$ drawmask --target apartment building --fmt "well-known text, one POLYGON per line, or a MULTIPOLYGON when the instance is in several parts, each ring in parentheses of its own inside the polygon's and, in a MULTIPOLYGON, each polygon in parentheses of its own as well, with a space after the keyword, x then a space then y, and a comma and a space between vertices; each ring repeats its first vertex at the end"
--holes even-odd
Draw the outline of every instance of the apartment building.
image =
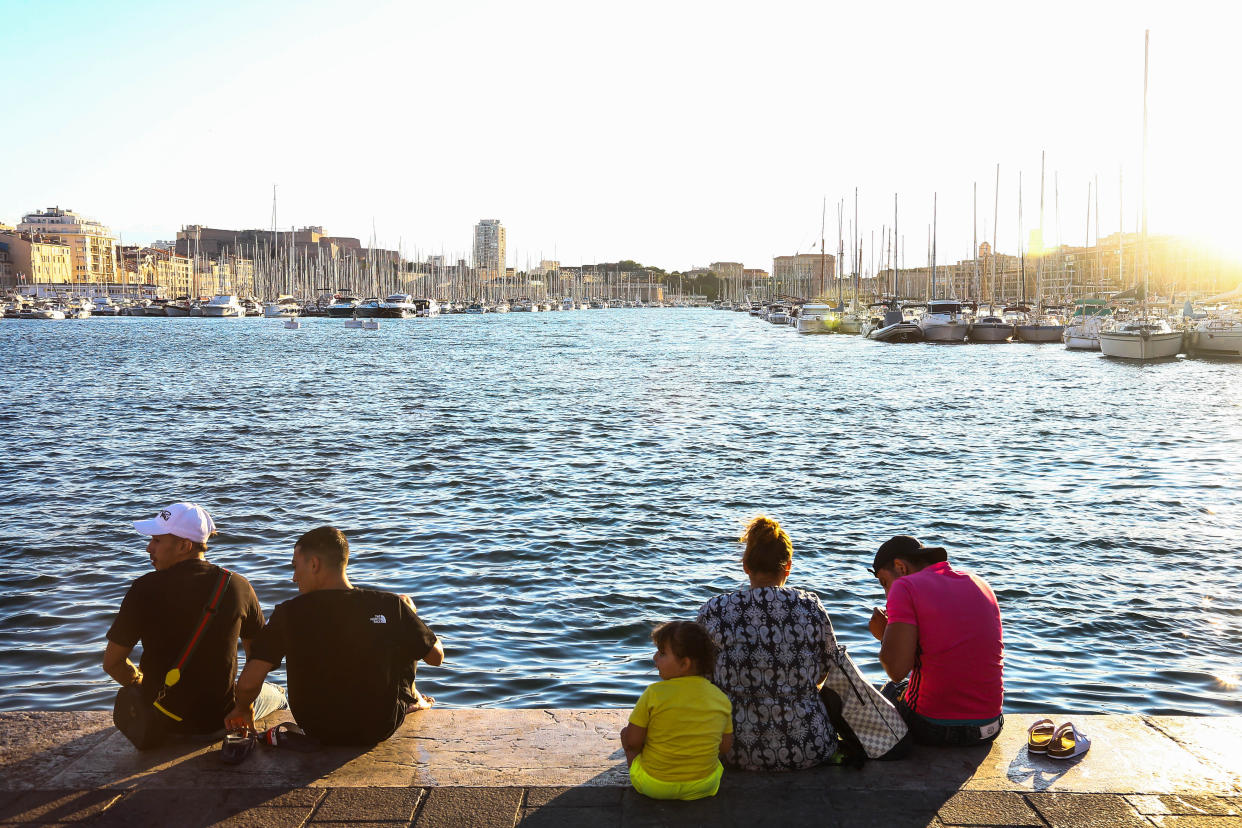
POLYGON ((40 240, 30 234, 9 230, 0 232, 0 277, 0 289, 15 289, 40 284, 69 284, 73 279, 73 260, 70 247, 63 244, 40 240))
POLYGON ((29 234, 36 241, 65 245, 70 249, 72 273, 66 281, 78 284, 115 282, 117 274, 117 264, 115 256, 116 239, 108 228, 98 222, 79 215, 71 210, 51 207, 24 216, 16 229, 19 233, 29 234))
POLYGON ((126 246, 119 248, 119 260, 126 282, 158 286, 160 294, 170 297, 190 296, 195 297, 199 295, 193 276, 191 258, 177 255, 165 249, 153 247, 126 246))
POLYGON ((505 273, 506 253, 506 230, 497 219, 482 219, 476 225, 474 230, 473 259, 476 274, 485 279, 497 279, 505 273))

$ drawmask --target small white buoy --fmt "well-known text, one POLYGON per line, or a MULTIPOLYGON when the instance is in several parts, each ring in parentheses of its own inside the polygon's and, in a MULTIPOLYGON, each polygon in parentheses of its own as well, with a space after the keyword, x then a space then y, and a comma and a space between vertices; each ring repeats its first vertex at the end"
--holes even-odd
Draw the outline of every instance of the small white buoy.
POLYGON ((344 327, 349 328, 362 328, 363 326, 362 321, 355 318, 345 320, 344 327))
POLYGON ((380 322, 376 319, 366 319, 362 324, 363 329, 368 330, 378 330, 380 327, 380 322))
POLYGON ((300 329, 300 321, 296 318, 289 318, 284 321, 284 327, 287 329, 300 329))

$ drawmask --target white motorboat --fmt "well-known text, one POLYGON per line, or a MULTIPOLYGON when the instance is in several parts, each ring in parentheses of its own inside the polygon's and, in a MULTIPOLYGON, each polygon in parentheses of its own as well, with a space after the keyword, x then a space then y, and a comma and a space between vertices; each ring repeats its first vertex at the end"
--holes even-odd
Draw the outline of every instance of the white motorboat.
POLYGON ((376 317, 394 319, 414 318, 417 314, 417 309, 410 294, 397 293, 388 296, 383 302, 379 303, 376 317))
POLYGON ((576 309, 576 305, 575 301, 571 298, 563 298, 561 305, 562 310, 568 311, 576 309))
POLYGON ((94 316, 116 316, 119 312, 119 306, 108 296, 94 297, 92 312, 94 316))
POLYGON ((327 306, 327 315, 331 318, 350 318, 354 316, 354 312, 360 301, 355 297, 347 295, 339 295, 334 297, 334 301, 327 306))
POLYGON ((203 316, 209 318, 242 318, 245 314, 244 308, 236 295, 215 295, 206 305, 202 306, 203 316))
POLYGON ((275 300, 264 304, 264 317, 269 318, 293 318, 301 315, 302 310, 298 302, 292 295, 284 294, 278 296, 275 300))
POLYGON ((157 299, 152 301, 144 308, 143 315, 150 317, 164 317, 167 315, 165 311, 168 300, 164 299, 157 299))
POLYGON ((464 312, 467 314, 483 314, 487 312, 483 304, 475 302, 469 305, 464 312))
POLYGON ((21 318, 27 318, 45 320, 63 320, 67 317, 64 306, 53 304, 47 304, 31 308, 29 317, 24 316, 21 318))
POLYGON ((1227 317, 1221 316, 1201 320, 1188 330, 1186 335, 1188 350, 1196 354, 1219 356, 1242 356, 1242 320, 1237 317, 1227 317))
POLYGON ((1135 319, 1114 322, 1113 326, 1100 331, 1098 335, 1101 353, 1106 356, 1125 359, 1146 360, 1172 358, 1182 351, 1183 335, 1181 331, 1174 330, 1166 320, 1156 317, 1140 317, 1135 319))
POLYGON ((804 334, 825 334, 834 333, 839 325, 840 318, 830 305, 819 303, 807 303, 802 306, 797 318, 797 332, 804 334))
POLYGON ((433 299, 416 298, 411 300, 411 304, 415 307, 415 316, 419 318, 430 318, 440 315, 441 311, 441 307, 437 301, 433 299))
POLYGON ((959 343, 965 341, 970 327, 968 316, 964 312, 963 304, 955 300, 930 300, 927 305, 925 312, 920 315, 917 323, 925 341, 947 343, 959 343))
POLYGON ((506 301, 502 300, 491 308, 491 313, 505 314, 510 312, 510 304, 506 301))

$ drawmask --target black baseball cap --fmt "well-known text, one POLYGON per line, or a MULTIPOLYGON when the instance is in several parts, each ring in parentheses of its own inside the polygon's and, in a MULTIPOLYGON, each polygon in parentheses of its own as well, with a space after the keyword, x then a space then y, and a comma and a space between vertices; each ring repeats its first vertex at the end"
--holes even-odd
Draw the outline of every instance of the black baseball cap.
POLYGON ((942 547, 926 547, 913 537, 905 535, 897 535, 882 544, 876 554, 870 569, 873 575, 880 569, 890 566, 894 560, 898 558, 930 564, 947 561, 947 551, 942 547))

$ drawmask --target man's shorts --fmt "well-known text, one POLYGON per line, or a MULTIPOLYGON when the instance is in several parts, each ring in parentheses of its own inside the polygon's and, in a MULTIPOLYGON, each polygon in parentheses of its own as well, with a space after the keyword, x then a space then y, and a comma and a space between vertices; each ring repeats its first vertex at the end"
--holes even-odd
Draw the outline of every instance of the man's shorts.
POLYGON ((666 782, 650 776, 643 768, 640 754, 634 758, 629 770, 630 779, 636 791, 653 799, 670 800, 694 800, 714 796, 718 791, 724 768, 718 760, 714 772, 707 777, 699 780, 678 782, 666 782))

